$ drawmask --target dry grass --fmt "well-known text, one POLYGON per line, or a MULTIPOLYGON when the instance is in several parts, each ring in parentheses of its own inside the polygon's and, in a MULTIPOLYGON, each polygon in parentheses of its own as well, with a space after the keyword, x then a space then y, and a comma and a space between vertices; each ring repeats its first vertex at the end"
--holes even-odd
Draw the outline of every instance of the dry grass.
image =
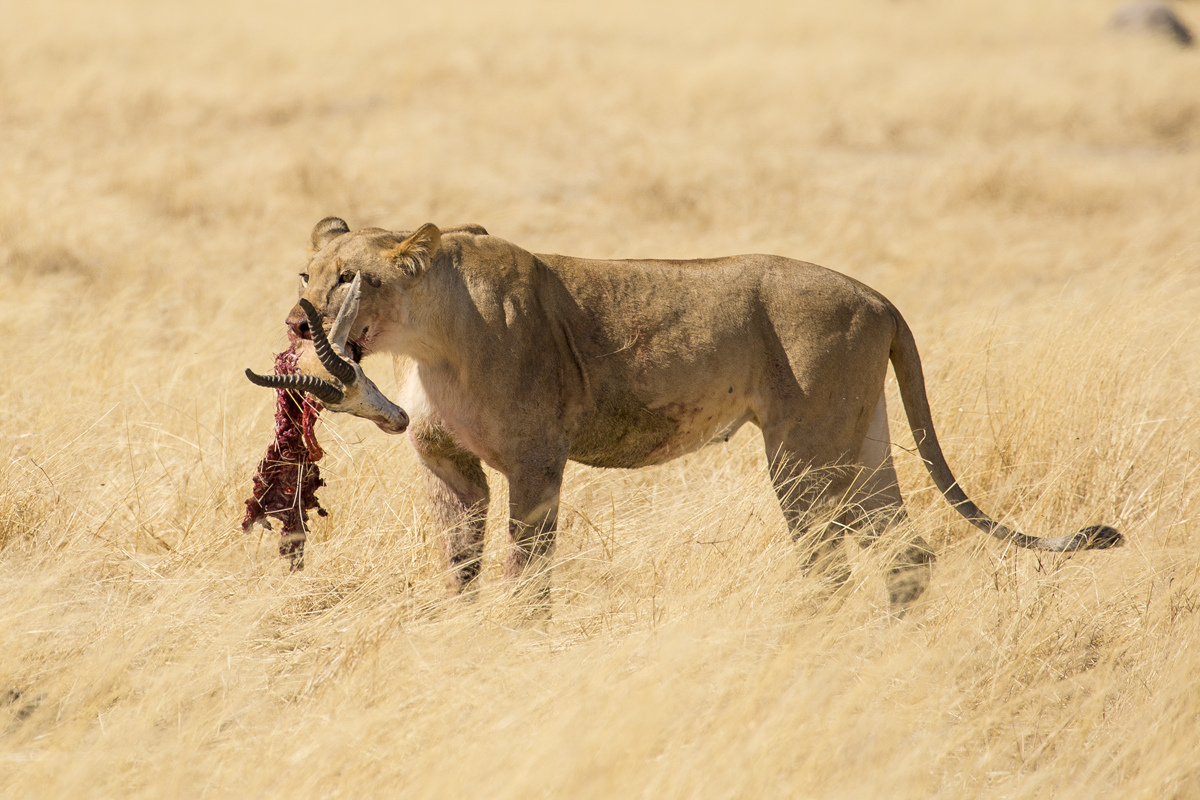
MULTIPOLYGON (((112 3, 8 3, 0 33, 0 324, 5 345, 0 415, 0 795, 16 797, 1200 797, 1200 407, 1200 56, 1151 40, 1115 38, 1102 29, 1109 7, 1091 2, 615 3, 257 4, 112 3), (888 618, 877 552, 857 552, 853 591, 832 601, 799 570, 765 477, 757 434, 659 468, 630 473, 569 469, 551 623, 520 627, 498 577, 503 522, 491 520, 483 596, 472 605, 446 599, 411 450, 356 419, 328 419, 325 506, 304 575, 287 575, 270 534, 245 537, 236 529, 252 469, 270 437, 271 398, 240 375, 278 350, 308 230, 330 212, 358 226, 475 222, 530 249, 590 256, 694 256, 765 250, 821 262, 874 284, 903 308, 923 347, 936 417, 952 464, 981 506, 1035 534, 1110 521, 1128 534, 1126 549, 1067 558, 1008 551, 959 522, 930 487, 892 403, 897 457, 914 522, 941 556, 926 605, 900 623, 888 618)), ((1199 26, 1200 6, 1180 7, 1199 26)))

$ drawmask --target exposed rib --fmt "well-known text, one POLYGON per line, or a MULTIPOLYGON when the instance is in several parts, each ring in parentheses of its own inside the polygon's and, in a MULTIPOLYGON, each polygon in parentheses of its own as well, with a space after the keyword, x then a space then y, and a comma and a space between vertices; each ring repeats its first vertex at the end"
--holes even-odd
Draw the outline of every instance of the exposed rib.
POLYGON ((282 375, 258 375, 248 368, 245 371, 249 380, 256 385, 271 388, 304 391, 312 395, 328 405, 336 405, 341 403, 344 398, 343 391, 331 383, 315 376, 298 374, 282 375))

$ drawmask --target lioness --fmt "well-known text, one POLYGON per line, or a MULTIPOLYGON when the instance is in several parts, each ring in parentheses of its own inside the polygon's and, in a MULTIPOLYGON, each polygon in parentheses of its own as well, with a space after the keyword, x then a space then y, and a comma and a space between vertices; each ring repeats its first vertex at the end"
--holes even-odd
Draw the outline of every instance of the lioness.
MULTIPOLYGON (((887 298, 849 277, 814 265, 775 256, 753 255, 690 261, 605 261, 532 254, 473 225, 442 231, 430 223, 411 233, 370 228, 351 232, 341 218, 321 220, 311 234, 311 259, 301 277, 300 302, 286 319, 293 338, 314 338, 317 357, 300 361, 308 375, 258 378, 259 383, 310 390, 332 407, 372 419, 389 432, 407 431, 425 472, 425 483, 444 538, 451 588, 461 593, 479 576, 489 489, 481 461, 507 477, 510 497, 510 548, 503 572, 546 597, 564 467, 568 459, 597 467, 632 468, 658 464, 728 438, 748 421, 761 427, 773 483, 789 528, 805 549, 805 562, 841 582, 848 574, 840 543, 848 527, 868 543, 903 517, 902 499, 891 457, 883 381, 890 360, 919 452, 940 492, 972 525, 1020 547, 1062 551, 1115 547, 1124 541, 1116 529, 1096 525, 1056 539, 1027 536, 998 524, 975 506, 956 482, 935 436, 917 348, 906 322, 887 298), (399 400, 408 415, 385 399, 355 363, 371 353, 405 354, 415 364, 399 400), (818 505, 832 510, 824 515, 809 513, 818 505)), ((902 547, 886 578, 892 603, 901 609, 924 592, 934 555, 918 536, 902 547)))

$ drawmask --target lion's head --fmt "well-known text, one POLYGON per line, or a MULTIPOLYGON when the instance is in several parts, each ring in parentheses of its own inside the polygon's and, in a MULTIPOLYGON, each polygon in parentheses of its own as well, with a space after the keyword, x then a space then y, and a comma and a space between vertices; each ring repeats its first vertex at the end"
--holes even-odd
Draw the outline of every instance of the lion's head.
MULTIPOLYGON (((426 224, 411 234, 368 227, 351 233, 346 222, 335 216, 320 221, 312 231, 309 250, 311 257, 300 277, 300 298, 310 302, 327 326, 337 315, 349 286, 358 274, 362 277, 361 303, 349 335, 348 347, 356 361, 374 352, 398 350, 414 293, 410 292, 428 268, 441 243, 441 233, 436 225, 426 224)), ((293 339, 311 339, 309 320, 298 302, 287 317, 287 326, 293 339)))

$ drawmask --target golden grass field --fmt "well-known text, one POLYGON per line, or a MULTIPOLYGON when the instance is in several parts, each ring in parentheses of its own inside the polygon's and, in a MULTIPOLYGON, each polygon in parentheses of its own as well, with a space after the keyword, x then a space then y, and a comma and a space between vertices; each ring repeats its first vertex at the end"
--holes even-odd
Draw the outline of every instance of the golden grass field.
MULTIPOLYGON (((245 3, 103 2, 5 3, 0 40, 0 788, 3 798, 382 797, 1200 798, 1200 52, 1104 29, 1113 5, 1092 0, 775 2, 245 3), (940 554, 927 601, 899 621, 888 613, 880 553, 851 547, 855 579, 838 597, 801 571, 767 479, 758 431, 659 468, 630 472, 568 468, 549 622, 524 625, 502 580, 504 481, 495 474, 483 593, 473 604, 444 596, 438 551, 410 446, 361 420, 324 415, 326 518, 312 527, 306 572, 289 575, 271 533, 238 529, 253 470, 271 436, 273 395, 246 382, 242 369, 270 370, 315 221, 332 213, 359 227, 476 222, 531 251, 598 257, 693 257, 764 251, 821 263, 870 283, 900 306, 921 344, 936 422, 952 468, 982 508, 1031 534, 1056 535, 1101 521, 1122 529, 1127 547, 1069 557, 1016 551, 969 528, 932 489, 889 387, 896 457, 913 524, 940 554)), ((396 366, 377 356, 366 370, 394 395, 396 366)), ((1200 4, 1182 4, 1181 17, 1200 28, 1200 4)))

